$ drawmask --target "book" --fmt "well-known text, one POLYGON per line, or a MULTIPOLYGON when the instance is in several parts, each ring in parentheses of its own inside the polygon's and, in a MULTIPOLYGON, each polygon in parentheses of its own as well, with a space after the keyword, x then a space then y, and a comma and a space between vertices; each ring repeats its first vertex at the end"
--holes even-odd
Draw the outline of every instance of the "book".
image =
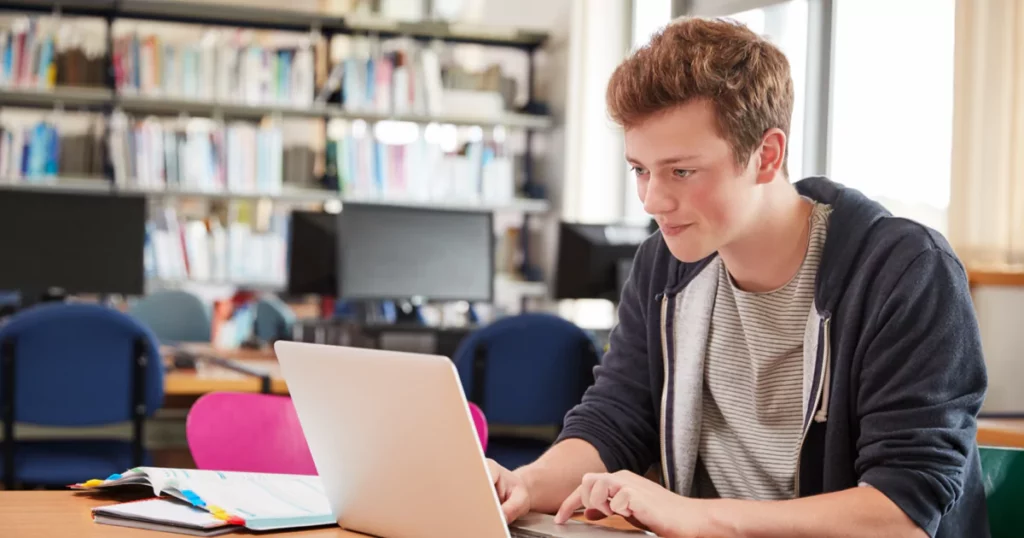
POLYGON ((152 498, 93 508, 92 515, 95 523, 199 536, 216 536, 232 532, 242 528, 217 518, 209 512, 179 501, 161 498, 152 498))
POLYGON ((72 485, 71 489, 96 491, 127 486, 150 486, 158 497, 163 495, 188 503, 197 509, 203 510, 230 525, 241 526, 254 531, 273 530, 329 525, 337 523, 321 482, 317 476, 214 471, 149 467, 140 467, 102 479, 96 479, 72 485))

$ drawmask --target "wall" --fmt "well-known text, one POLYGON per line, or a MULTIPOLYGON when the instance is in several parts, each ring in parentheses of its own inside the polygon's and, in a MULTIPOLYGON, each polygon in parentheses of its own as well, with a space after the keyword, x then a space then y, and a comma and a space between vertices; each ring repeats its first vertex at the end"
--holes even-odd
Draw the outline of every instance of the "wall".
POLYGON ((987 286, 975 288, 973 295, 982 337, 983 347, 988 370, 989 388, 982 413, 1016 413, 1024 416, 1024 350, 1024 288, 987 286))

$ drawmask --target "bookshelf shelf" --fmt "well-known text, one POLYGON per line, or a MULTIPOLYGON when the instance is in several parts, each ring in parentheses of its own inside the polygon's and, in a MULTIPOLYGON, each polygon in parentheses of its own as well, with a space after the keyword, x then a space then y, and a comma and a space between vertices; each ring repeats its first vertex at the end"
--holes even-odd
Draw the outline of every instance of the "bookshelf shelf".
POLYGON ((403 121, 421 124, 430 123, 437 123, 461 125, 498 126, 540 130, 549 129, 553 123, 550 117, 535 115, 507 113, 499 117, 481 117, 453 115, 440 115, 436 116, 383 114, 372 112, 348 111, 339 106, 328 106, 326 111, 331 117, 345 119, 360 119, 371 122, 387 120, 403 121))
POLYGON ((110 104, 112 99, 112 92, 106 88, 60 87, 50 90, 6 87, 0 87, 0 105, 10 107, 50 108, 58 105, 68 108, 81 108, 93 110, 98 110, 110 104))
POLYGON ((268 116, 319 118, 327 117, 352 120, 361 119, 370 122, 389 120, 410 122, 419 124, 436 123, 463 125, 496 126, 540 130, 550 129, 553 123, 550 117, 538 115, 507 113, 499 117, 479 117, 459 115, 440 115, 436 116, 385 114, 367 111, 349 111, 338 105, 299 107, 284 105, 252 105, 122 94, 115 97, 110 90, 102 88, 86 88, 62 87, 51 90, 43 90, 2 87, 0 91, 0 105, 16 107, 47 108, 58 106, 96 110, 117 104, 126 112, 134 114, 171 115, 186 114, 198 116, 219 116, 238 119, 258 119, 268 116))
POLYGON ((61 177, 29 180, 0 179, 0 190, 41 190, 72 193, 140 194, 153 199, 173 198, 234 199, 265 199, 277 202, 308 203, 322 203, 332 201, 426 208, 442 210, 473 210, 506 211, 537 214, 548 213, 551 205, 545 200, 518 198, 506 203, 409 200, 342 196, 329 190, 310 188, 285 188, 279 193, 211 191, 151 187, 134 185, 115 187, 104 178, 81 178, 61 177))
POLYGON ((259 119, 266 116, 321 118, 326 115, 325 107, 298 107, 286 105, 252 105, 236 103, 221 103, 199 100, 119 94, 117 98, 118 105, 126 112, 134 114, 169 115, 185 114, 199 116, 219 116, 236 119, 259 119))
POLYGON ((89 178, 60 177, 62 178, 44 178, 25 180, 6 178, 0 178, 0 190, 27 190, 57 192, 72 194, 107 194, 113 192, 110 182, 103 177, 89 178))

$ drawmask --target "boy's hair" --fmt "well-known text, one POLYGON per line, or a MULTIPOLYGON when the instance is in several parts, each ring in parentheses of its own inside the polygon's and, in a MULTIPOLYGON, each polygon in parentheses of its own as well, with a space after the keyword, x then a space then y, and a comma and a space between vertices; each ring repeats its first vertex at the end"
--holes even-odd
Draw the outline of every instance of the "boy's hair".
POLYGON ((610 78, 606 93, 606 103, 612 119, 625 128, 634 127, 655 114, 696 99, 704 99, 713 104, 719 135, 730 143, 738 165, 744 166, 768 129, 779 128, 788 138, 793 107, 793 86, 788 62, 781 50, 739 23, 721 19, 681 18, 674 21, 653 36, 648 44, 638 49, 619 65, 610 78))

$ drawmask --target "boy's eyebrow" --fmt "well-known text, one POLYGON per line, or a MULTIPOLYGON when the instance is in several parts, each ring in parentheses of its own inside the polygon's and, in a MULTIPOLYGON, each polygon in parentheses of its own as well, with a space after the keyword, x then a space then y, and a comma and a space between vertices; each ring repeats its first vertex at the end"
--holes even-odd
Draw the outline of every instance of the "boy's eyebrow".
MULTIPOLYGON (((677 156, 670 157, 659 159, 654 164, 659 166, 673 163, 693 160, 698 157, 694 155, 679 155, 677 156)), ((627 162, 636 163, 640 161, 626 154, 625 158, 627 162)))

